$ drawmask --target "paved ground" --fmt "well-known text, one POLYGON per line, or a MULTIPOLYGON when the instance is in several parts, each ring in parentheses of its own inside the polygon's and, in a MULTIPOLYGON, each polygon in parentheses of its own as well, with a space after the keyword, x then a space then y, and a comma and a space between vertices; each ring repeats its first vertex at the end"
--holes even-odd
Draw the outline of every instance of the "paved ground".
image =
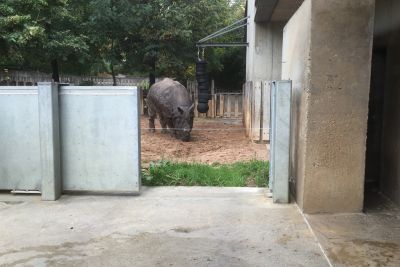
POLYGON ((193 266, 329 266, 323 256, 312 233, 294 204, 286 205, 274 205, 265 195, 265 189, 249 188, 171 188, 146 188, 142 195, 137 197, 125 196, 63 196, 58 202, 41 202, 38 197, 27 197, 0 195, 0 265, 5 266, 193 266))
POLYGON ((396 267, 400 266, 400 208, 378 193, 371 192, 367 196, 367 200, 365 213, 353 214, 319 215, 308 215, 306 216, 312 228, 326 252, 333 266, 391 266, 396 267))
POLYGON ((305 215, 311 231, 295 204, 275 205, 266 196, 265 189, 250 188, 159 187, 144 189, 142 196, 63 196, 58 202, 42 202, 38 196, 15 196, 0 193, 0 266, 273 266, 400 266, 400 209, 385 199, 378 199, 379 205, 369 205, 364 214, 305 215))

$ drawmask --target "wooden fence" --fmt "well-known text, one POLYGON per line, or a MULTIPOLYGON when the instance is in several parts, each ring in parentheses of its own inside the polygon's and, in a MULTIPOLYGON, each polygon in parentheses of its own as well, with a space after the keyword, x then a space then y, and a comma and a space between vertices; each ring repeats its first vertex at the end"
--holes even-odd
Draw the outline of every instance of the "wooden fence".
POLYGON ((207 113, 199 113, 197 110, 197 99, 198 95, 197 86, 197 82, 193 81, 187 81, 187 88, 195 104, 195 117, 219 118, 223 118, 242 119, 243 113, 243 93, 237 93, 221 92, 215 93, 214 81, 211 82, 211 91, 210 98, 211 98, 208 102, 209 109, 207 113))
MULTIPOLYGON (((38 72, 32 71, 11 71, 4 72, 6 71, 0 71, 0 85, 13 86, 19 85, 22 86, 30 86, 35 85, 39 82, 52 82, 52 75, 47 73, 38 72)), ((60 82, 65 83, 69 83, 75 85, 82 85, 86 84, 104 86, 109 86, 113 84, 113 80, 112 77, 83 76, 71 75, 64 75, 60 74, 60 82)), ((148 77, 134 77, 116 76, 117 85, 122 86, 136 86, 144 82, 148 81, 148 77)))
POLYGON ((265 81, 257 81, 253 82, 246 82, 243 87, 244 94, 243 95, 243 119, 244 125, 246 129, 246 135, 252 140, 258 142, 267 142, 270 138, 269 134, 270 110, 270 90, 269 83, 265 81))

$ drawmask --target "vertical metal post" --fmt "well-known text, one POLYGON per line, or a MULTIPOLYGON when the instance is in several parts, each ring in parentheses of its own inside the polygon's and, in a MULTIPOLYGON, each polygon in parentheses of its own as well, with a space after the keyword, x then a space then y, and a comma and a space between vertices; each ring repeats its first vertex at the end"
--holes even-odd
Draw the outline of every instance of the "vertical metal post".
POLYGON ((42 200, 56 200, 60 197, 62 189, 60 159, 60 144, 59 121, 58 89, 58 84, 47 82, 42 82, 38 84, 39 119, 40 147, 41 168, 42 186, 41 190, 42 194, 42 200))
POLYGON ((269 157, 270 161, 269 172, 269 184, 268 186, 271 192, 273 192, 273 187, 275 175, 274 172, 274 167, 275 159, 274 161, 275 154, 274 150, 275 146, 275 142, 274 133, 273 129, 275 129, 275 115, 276 109, 275 105, 276 103, 275 96, 276 86, 275 82, 271 82, 269 83, 270 89, 270 127, 269 131, 270 137, 270 153, 269 157))
POLYGON ((279 81, 277 82, 273 82, 271 88, 271 136, 270 179, 270 188, 272 188, 273 196, 273 201, 276 203, 289 203, 289 175, 290 153, 290 139, 291 105, 291 81, 279 81))

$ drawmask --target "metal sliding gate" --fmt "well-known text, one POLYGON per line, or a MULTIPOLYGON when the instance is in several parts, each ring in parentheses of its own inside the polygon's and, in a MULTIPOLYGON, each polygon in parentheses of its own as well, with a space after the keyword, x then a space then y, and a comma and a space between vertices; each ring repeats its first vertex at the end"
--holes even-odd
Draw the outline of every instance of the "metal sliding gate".
POLYGON ((0 87, 0 190, 35 190, 40 191, 44 200, 56 200, 63 191, 87 191, 127 193, 138 193, 140 189, 140 114, 139 93, 137 87, 120 87, 106 86, 102 87, 62 86, 50 83, 39 83, 39 86, 19 87, 21 86, 0 87))
POLYGON ((36 86, 23 87, 9 86, 5 87, 0 87, 0 190, 7 190, 20 189, 41 190, 41 185, 40 143, 39 134, 39 119, 38 96, 38 90, 36 86))
POLYGON ((289 203, 289 174, 290 152, 291 111, 291 81, 275 81, 270 83, 271 102, 270 123, 270 154, 269 187, 272 193, 273 201, 277 203, 289 203))

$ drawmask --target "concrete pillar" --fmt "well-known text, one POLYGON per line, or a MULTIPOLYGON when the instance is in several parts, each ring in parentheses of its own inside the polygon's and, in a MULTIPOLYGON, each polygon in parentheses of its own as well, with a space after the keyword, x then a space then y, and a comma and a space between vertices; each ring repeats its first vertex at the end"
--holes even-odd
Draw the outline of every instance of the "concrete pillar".
POLYGON ((60 159, 60 144, 59 121, 58 89, 58 84, 47 82, 39 82, 38 87, 39 115, 40 149, 41 166, 42 186, 41 190, 42 196, 42 200, 56 200, 60 197, 62 189, 60 159))
POLYGON ((255 0, 248 0, 248 10, 247 14, 251 17, 248 19, 247 38, 249 45, 246 52, 246 81, 266 81, 279 80, 281 75, 282 49, 282 34, 284 23, 276 22, 254 22, 255 10, 255 0))
POLYGON ((374 12, 374 0, 306 0, 284 28, 282 79, 293 79, 293 106, 291 166, 291 179, 294 183, 296 199, 301 208, 307 213, 361 212, 363 206, 366 139, 372 51, 374 12))

